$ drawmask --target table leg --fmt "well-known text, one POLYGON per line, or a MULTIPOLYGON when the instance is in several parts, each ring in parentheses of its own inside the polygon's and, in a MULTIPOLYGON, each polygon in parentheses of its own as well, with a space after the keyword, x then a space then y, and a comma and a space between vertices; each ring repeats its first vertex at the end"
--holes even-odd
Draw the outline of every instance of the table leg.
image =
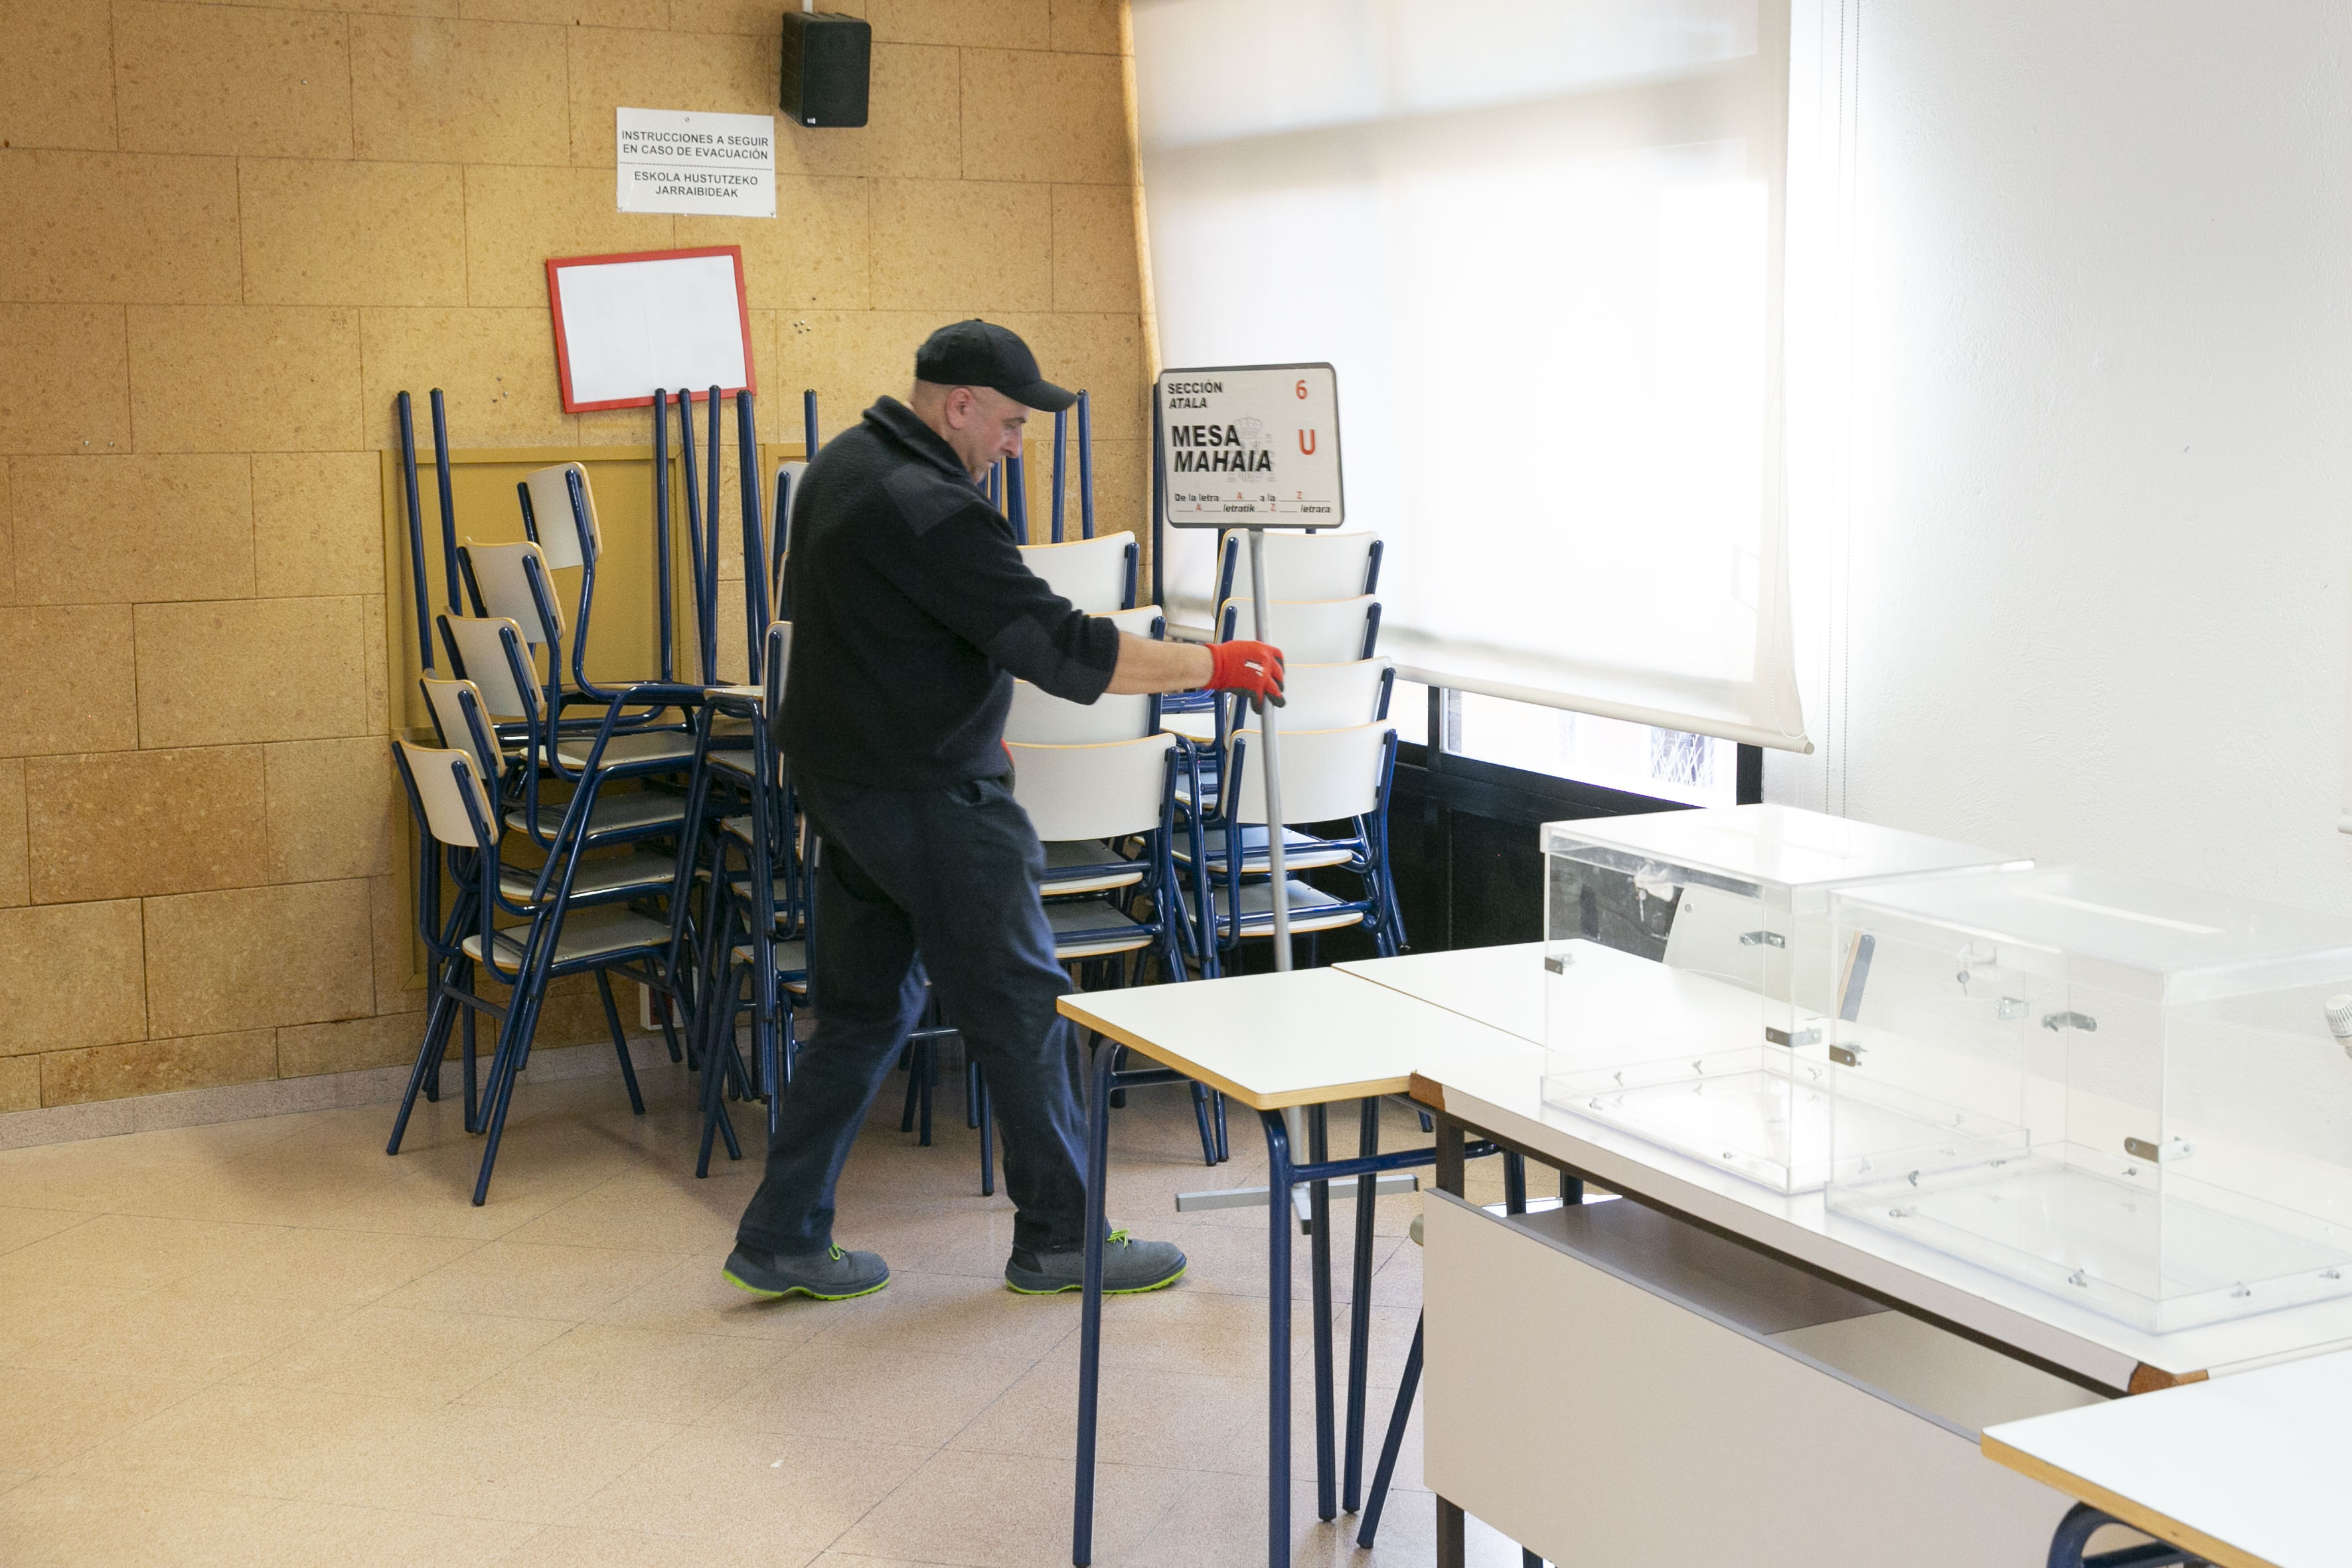
POLYGON ((2159 1541, 2150 1544, 2126 1548, 2092 1556, 2088 1554, 2088 1543, 2100 1529, 2121 1522, 2088 1503, 2077 1502, 2063 1519, 2055 1531, 2046 1561, 2049 1568, 2201 1568, 2202 1561, 2188 1551, 2159 1541))
POLYGON ((1291 1204, 1292 1166, 1286 1125, 1280 1110, 1261 1112, 1268 1146, 1269 1281, 1268 1497, 1268 1568, 1289 1568, 1290 1411, 1291 1204))
MULTIPOLYGON (((1378 1174, 1370 1172, 1357 1180, 1346 1439, 1341 1506, 1351 1514, 1360 1508, 1367 1394, 1372 1252, 1378 1174)), ((1370 1096, 1360 1103, 1359 1155, 1367 1159, 1378 1153, 1380 1124, 1380 1100, 1370 1096)))
POLYGON ((1098 1411, 1103 1246, 1107 1222, 1107 1169, 1109 1085, 1118 1052, 1097 1037, 1093 1056, 1087 1125, 1086 1239, 1084 1245, 1078 1408, 1072 1563, 1078 1568, 1090 1564, 1098 1411))
MULTIPOLYGON (((1465 1196, 1465 1173, 1464 1125, 1440 1111, 1433 1117, 1435 1143, 1435 1187, 1454 1196, 1465 1196)), ((1440 1495, 1435 1501, 1435 1568, 1466 1568, 1466 1528, 1464 1510, 1440 1495)))
MULTIPOLYGON (((1336 1517, 1333 1306, 1330 1234, 1330 1183, 1321 1179, 1310 1184, 1313 1337, 1315 1376, 1318 1504, 1318 1518, 1328 1521, 1336 1517)), ((1328 1161, 1327 1106, 1318 1103, 1308 1112, 1309 1162, 1318 1166, 1328 1161)))

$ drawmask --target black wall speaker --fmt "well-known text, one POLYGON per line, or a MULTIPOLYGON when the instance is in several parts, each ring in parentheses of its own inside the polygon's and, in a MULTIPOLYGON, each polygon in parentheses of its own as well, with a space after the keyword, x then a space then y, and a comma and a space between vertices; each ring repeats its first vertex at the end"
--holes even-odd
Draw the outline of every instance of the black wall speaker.
POLYGON ((780 95, 781 110, 797 124, 814 127, 862 127, 867 123, 871 29, 865 19, 834 13, 798 11, 783 13, 780 95))

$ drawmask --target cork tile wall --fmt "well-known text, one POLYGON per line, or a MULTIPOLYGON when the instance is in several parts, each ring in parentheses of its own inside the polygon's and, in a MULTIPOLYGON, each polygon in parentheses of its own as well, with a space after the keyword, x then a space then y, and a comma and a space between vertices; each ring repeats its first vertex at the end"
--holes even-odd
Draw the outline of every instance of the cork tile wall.
MULTIPOLYGON (((615 106, 774 113, 779 22, 774 0, 417 0, 220 5, 121 0, 0 0, 0 1110, 387 1065, 412 1055, 418 1032, 395 889, 378 465, 394 391, 445 387, 459 447, 637 444, 644 413, 562 414, 556 395, 542 265, 548 256, 731 243, 745 247, 764 439, 797 439, 799 388, 817 388, 828 430, 908 379, 913 344, 942 321, 984 312, 1025 334, 1054 377, 1094 391, 1104 526, 1141 526, 1148 421, 1118 0, 826 0, 873 23, 872 125, 860 132, 781 127, 779 218, 770 221, 617 214, 613 198, 615 106)), ((593 1004, 550 1010, 553 1039, 596 1037, 593 1004)))

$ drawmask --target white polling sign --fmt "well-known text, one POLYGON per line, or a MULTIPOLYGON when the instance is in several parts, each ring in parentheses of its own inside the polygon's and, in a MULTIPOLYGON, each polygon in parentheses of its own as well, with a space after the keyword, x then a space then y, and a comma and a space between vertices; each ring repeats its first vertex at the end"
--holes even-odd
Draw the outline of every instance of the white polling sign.
POLYGON ((700 214, 772 218, 776 216, 774 119, 767 116, 621 108, 616 110, 617 209, 622 212, 700 214))
POLYGON ((1335 372, 1328 363, 1164 370, 1155 383, 1160 489, 1166 523, 1179 528, 1338 527, 1344 514, 1335 372))

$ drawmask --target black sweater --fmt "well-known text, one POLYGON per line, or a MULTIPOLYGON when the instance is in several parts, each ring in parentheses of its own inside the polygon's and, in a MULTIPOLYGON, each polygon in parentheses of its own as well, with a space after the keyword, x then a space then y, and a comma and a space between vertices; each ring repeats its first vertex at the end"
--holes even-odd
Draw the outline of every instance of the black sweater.
POLYGON ((1116 626, 1078 611, 1025 567, 1007 521, 989 505, 947 444, 900 402, 886 396, 818 453, 799 485, 791 522, 784 595, 794 627, 779 740, 793 768, 824 777, 892 789, 932 788, 1008 772, 1001 738, 1015 675, 1070 701, 1094 702, 1106 689, 1118 657, 1116 626))

